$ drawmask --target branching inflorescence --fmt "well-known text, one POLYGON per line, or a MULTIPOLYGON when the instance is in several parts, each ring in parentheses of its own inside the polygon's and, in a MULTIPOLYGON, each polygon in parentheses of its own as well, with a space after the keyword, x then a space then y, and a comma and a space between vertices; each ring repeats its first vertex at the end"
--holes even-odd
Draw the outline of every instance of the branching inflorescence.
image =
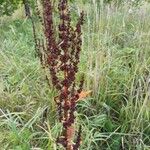
POLYGON ((79 99, 79 95, 82 91, 83 87, 84 79, 82 78, 77 89, 76 80, 76 74, 78 71, 78 65, 79 61, 82 42, 81 35, 81 27, 83 24, 84 18, 83 20, 84 15, 82 11, 76 25, 74 29, 71 25, 70 13, 67 0, 59 0, 58 9, 60 21, 58 28, 58 34, 59 38, 57 38, 55 33, 53 19, 53 7, 51 0, 42 0, 43 7, 43 24, 44 28, 45 42, 40 42, 42 41, 37 42, 39 51, 41 52, 40 55, 41 63, 49 70, 51 77, 52 85, 57 89, 59 94, 54 98, 56 103, 59 117, 59 121, 63 124, 63 130, 61 136, 57 138, 57 143, 60 143, 67 150, 78 150, 81 142, 81 134, 82 130, 80 125, 77 135, 76 139, 74 142, 75 134, 75 116, 76 106, 79 99))

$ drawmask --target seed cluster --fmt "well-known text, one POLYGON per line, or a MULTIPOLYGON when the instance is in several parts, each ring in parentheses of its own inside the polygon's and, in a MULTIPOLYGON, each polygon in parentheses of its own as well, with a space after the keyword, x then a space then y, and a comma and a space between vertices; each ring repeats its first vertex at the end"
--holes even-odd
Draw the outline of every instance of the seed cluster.
POLYGON ((43 21, 44 29, 45 41, 39 41, 37 46, 41 53, 40 58, 42 64, 49 69, 53 86, 58 90, 58 96, 54 98, 56 103, 59 117, 59 121, 63 124, 63 129, 62 134, 57 140, 57 142, 63 145, 66 150, 78 150, 81 142, 81 134, 82 130, 80 126, 76 140, 77 141, 73 142, 74 136, 74 132, 75 114, 77 102, 79 98, 79 94, 80 94, 83 88, 84 78, 81 79, 78 89, 76 83, 76 74, 78 71, 78 65, 80 58, 80 54, 82 43, 81 34, 82 36, 81 27, 83 24, 84 18, 84 14, 82 11, 74 29, 71 25, 71 20, 69 8, 67 0, 59 0, 58 9, 60 21, 58 27, 58 39, 56 37, 53 20, 53 11, 54 7, 52 4, 51 0, 42 0, 43 8, 43 21))

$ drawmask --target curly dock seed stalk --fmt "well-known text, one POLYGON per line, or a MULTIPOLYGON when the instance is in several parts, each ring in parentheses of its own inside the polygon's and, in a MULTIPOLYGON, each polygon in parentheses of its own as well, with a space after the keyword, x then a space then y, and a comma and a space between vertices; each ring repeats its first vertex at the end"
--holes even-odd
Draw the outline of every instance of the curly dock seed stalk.
POLYGON ((79 61, 82 42, 81 35, 82 35, 81 31, 81 27, 83 24, 84 18, 83 20, 84 15, 82 11, 76 25, 75 29, 71 26, 71 22, 70 13, 67 0, 59 0, 58 9, 60 21, 58 28, 58 32, 59 38, 56 38, 53 21, 53 11, 54 7, 52 4, 52 0, 42 0, 43 8, 43 22, 44 28, 45 42, 41 41, 38 42, 38 47, 41 53, 40 58, 42 64, 48 69, 50 73, 53 86, 57 89, 59 94, 54 98, 56 103, 59 117, 59 121, 63 124, 63 130, 60 137, 57 138, 57 143, 61 144, 67 150, 78 150, 81 142, 81 134, 82 130, 80 125, 79 131, 77 133, 77 137, 74 142, 75 134, 75 114, 77 102, 79 100, 79 96, 82 91, 83 87, 84 79, 82 78, 77 89, 75 79, 76 81, 76 74, 78 71, 78 65, 79 61))

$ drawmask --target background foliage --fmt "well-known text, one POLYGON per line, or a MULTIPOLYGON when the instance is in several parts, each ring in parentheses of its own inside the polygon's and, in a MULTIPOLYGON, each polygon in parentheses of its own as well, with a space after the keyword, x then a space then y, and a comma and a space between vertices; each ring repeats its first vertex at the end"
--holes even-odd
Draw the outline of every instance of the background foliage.
MULTIPOLYGON (((29 3, 30 7, 33 8, 34 8, 35 4, 35 0, 2 0, 0 2, 0 16, 4 15, 8 15, 9 16, 13 14, 15 10, 21 6, 22 4, 23 6, 24 1, 27 1, 25 2, 29 3)), ((134 1, 128 0, 82 0, 82 1, 84 4, 89 3, 96 2, 97 4, 102 3, 110 4, 113 3, 118 6, 122 4, 131 3, 129 4, 137 6, 140 5, 142 2, 147 1, 145 2, 150 2, 149 0, 132 0, 134 1)), ((70 0, 71 3, 79 1, 77 0, 70 0)))
POLYGON ((35 1, 33 0, 0 0, 0 16, 7 15, 7 16, 11 16, 14 12, 16 10, 23 5, 24 5, 25 2, 27 2, 31 8, 33 8, 35 3, 35 1))

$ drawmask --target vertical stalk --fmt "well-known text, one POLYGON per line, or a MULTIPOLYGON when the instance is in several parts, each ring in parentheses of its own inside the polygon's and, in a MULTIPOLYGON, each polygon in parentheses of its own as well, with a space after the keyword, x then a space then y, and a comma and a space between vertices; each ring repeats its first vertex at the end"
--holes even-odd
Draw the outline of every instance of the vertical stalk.
POLYGON ((54 99, 56 103, 59 117, 59 120, 62 124, 63 130, 60 136, 57 140, 57 143, 62 145, 67 150, 78 150, 81 142, 81 126, 79 129, 75 143, 73 143, 75 136, 75 114, 77 102, 79 98, 79 94, 82 92, 83 84, 83 80, 82 78, 78 87, 76 85, 76 74, 78 71, 78 65, 79 61, 82 42, 81 35, 81 27, 83 23, 83 12, 80 16, 76 25, 75 30, 71 25, 70 10, 69 12, 68 0, 59 0, 58 9, 60 18, 60 22, 58 27, 59 35, 59 40, 57 41, 55 34, 56 30, 54 29, 53 22, 53 10, 54 5, 52 5, 52 0, 42 0, 43 8, 43 16, 45 41, 43 46, 40 46, 40 51, 44 51, 41 55, 44 53, 44 62, 46 62, 45 67, 48 67, 52 82, 53 86, 58 90, 58 95, 54 99), (59 76, 64 74, 63 79, 59 76))
POLYGON ((26 17, 30 17, 31 15, 29 4, 28 0, 23 0, 23 1, 25 12, 26 17))

